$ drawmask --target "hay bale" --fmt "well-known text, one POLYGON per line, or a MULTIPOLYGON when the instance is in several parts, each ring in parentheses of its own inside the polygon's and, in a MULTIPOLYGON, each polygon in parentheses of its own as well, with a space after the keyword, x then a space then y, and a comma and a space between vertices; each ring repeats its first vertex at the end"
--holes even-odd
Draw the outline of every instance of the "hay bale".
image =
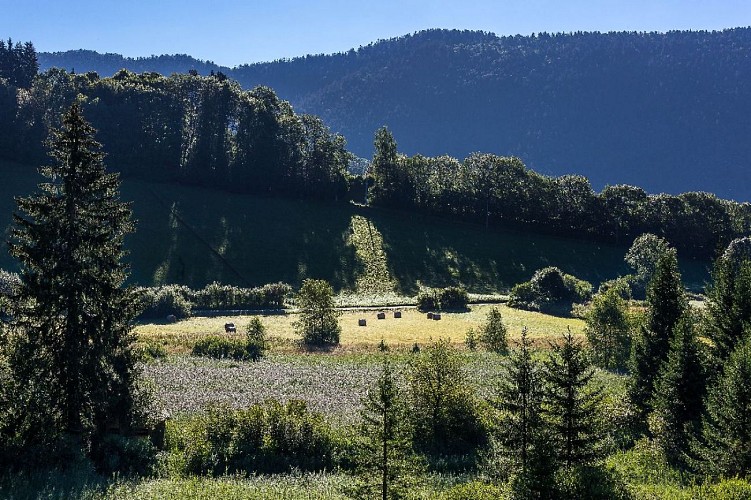
POLYGON ((175 315, 171 314, 166 317, 166 321, 169 323, 175 323, 177 322, 177 318, 175 315))
POLYGON ((433 316, 433 320, 441 320, 441 314, 437 313, 436 312, 433 316))
POLYGON ((361 319, 358 320, 358 326, 362 327, 366 326, 366 319, 361 318, 361 319))
POLYGON ((384 312, 379 312, 377 315, 377 319, 379 320, 383 320, 387 317, 386 316, 384 312))
POLYGON ((236 333, 236 327, 234 323, 225 323, 224 328, 225 326, 225 333, 236 333))
POLYGON ((432 320, 434 316, 434 313, 430 312, 428 312, 427 315, 427 319, 432 320))
POLYGON ((394 311, 393 317, 398 319, 402 317, 402 312, 400 311, 394 311))

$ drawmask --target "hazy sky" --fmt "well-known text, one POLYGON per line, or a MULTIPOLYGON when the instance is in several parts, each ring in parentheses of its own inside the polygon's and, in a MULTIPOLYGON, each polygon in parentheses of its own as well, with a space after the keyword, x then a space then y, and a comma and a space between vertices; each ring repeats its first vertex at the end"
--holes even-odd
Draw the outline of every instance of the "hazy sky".
POLYGON ((206 0, 199 2, 187 0, 23 0, 0 0, 0 37, 33 42, 39 51, 58 51, 82 48, 133 56, 182 53, 228 66, 309 54, 339 52, 375 41, 429 28, 452 28, 490 31, 500 35, 583 31, 665 31, 679 29, 712 30, 751 25, 751 0, 500 0, 458 1, 378 0, 366 1, 344 0, 301 1, 206 0))

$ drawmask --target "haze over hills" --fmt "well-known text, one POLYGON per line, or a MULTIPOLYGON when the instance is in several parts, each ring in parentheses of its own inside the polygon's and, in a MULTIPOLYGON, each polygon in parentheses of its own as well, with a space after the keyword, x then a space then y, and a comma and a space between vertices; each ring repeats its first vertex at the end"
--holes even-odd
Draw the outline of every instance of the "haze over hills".
POLYGON ((392 130, 402 153, 463 157, 476 150, 521 157, 529 167, 546 174, 578 173, 587 176, 596 188, 619 183, 639 185, 651 192, 711 191, 725 198, 751 200, 751 141, 751 32, 748 27, 719 32, 601 33, 500 37, 484 32, 432 30, 378 42, 345 53, 312 56, 226 68, 180 55, 133 59, 82 51, 39 55, 42 70, 55 65, 80 72, 93 70, 107 76, 119 65, 135 71, 184 72, 191 67, 202 73, 221 70, 247 88, 262 84, 270 86, 299 111, 317 114, 334 130, 345 134, 350 151, 369 158, 375 129, 385 124, 392 130))

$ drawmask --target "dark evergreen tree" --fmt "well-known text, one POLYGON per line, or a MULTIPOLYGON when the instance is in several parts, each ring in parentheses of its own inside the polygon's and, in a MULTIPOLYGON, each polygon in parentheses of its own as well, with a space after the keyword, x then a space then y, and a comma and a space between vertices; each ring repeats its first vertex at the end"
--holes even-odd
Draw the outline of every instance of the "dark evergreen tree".
POLYGON ((722 374, 717 382, 709 391, 706 403, 706 410, 702 426, 701 439, 694 443, 693 450, 697 457, 696 464, 699 470, 712 477, 743 477, 748 478, 751 472, 751 339, 745 338, 730 355, 723 368, 722 374))
POLYGON ((650 431, 655 441, 670 462, 675 465, 685 465, 691 439, 695 436, 700 424, 705 390, 705 378, 699 344, 693 329, 693 317, 687 313, 679 321, 674 329, 667 360, 662 366, 655 383, 653 398, 650 405, 653 409, 648 418, 650 431))
POLYGON ((79 439, 99 435, 115 420, 127 432, 135 414, 134 389, 137 373, 132 347, 131 321, 134 316, 134 295, 123 286, 128 271, 122 262, 124 236, 133 230, 130 207, 119 200, 117 174, 106 173, 99 144, 94 139, 95 130, 83 119, 79 104, 74 104, 64 116, 62 128, 53 132, 49 145, 54 164, 40 170, 45 179, 38 194, 17 199, 20 214, 14 214, 15 226, 9 248, 21 265, 21 279, 13 313, 14 343, 10 362, 16 386, 19 409, 19 431, 26 442, 40 442, 66 434, 79 439))
POLYGON ((364 440, 358 452, 358 461, 357 470, 359 479, 355 491, 357 497, 368 498, 380 497, 384 499, 404 497, 408 491, 411 479, 421 467, 421 463, 416 457, 412 448, 412 437, 406 416, 406 397, 399 388, 397 377, 388 358, 384 357, 382 372, 363 400, 362 420, 360 432, 364 440))
POLYGON ((717 362, 721 364, 727 359, 733 350, 747 335, 749 326, 751 326, 751 261, 746 256, 736 262, 725 254, 716 261, 713 272, 713 280, 707 294, 706 311, 706 332, 713 345, 713 355, 717 362))
POLYGON ((508 350, 507 333, 507 329, 503 322, 503 319, 500 311, 494 307, 488 313, 485 324, 481 326, 479 333, 479 341, 487 350, 501 354, 505 354, 508 350))
POLYGON ((594 374, 581 343, 575 340, 570 330, 563 337, 563 343, 551 344, 551 351, 545 363, 544 379, 546 387, 544 410, 545 419, 552 434, 552 444, 558 461, 567 468, 592 462, 598 455, 597 445, 600 439, 597 432, 596 418, 599 405, 602 399, 601 389, 591 387, 591 381, 594 374))
POLYGON ((385 126, 376 131, 374 145, 374 154, 370 172, 374 181, 371 193, 373 202, 379 204, 397 206, 401 203, 400 196, 400 191, 404 188, 400 163, 397 151, 397 145, 392 134, 385 126))
POLYGON ((645 323, 638 331, 633 341, 630 363, 631 378, 628 390, 629 397, 636 410, 636 425, 642 428, 645 424, 647 415, 650 411, 655 380, 663 364, 666 360, 673 332, 679 319, 686 311, 687 303, 677 261, 676 252, 670 249, 660 257, 653 277, 647 289, 647 317, 645 323))
POLYGON ((520 341, 510 355, 508 367, 505 371, 498 387, 493 404, 499 411, 500 418, 497 434, 493 437, 485 465, 488 472, 492 475, 505 480, 511 475, 515 490, 524 491, 545 497, 546 492, 552 491, 555 468, 555 455, 549 445, 550 435, 547 431, 542 417, 543 383, 542 373, 538 363, 533 360, 531 351, 532 343, 525 328, 522 332, 520 341))

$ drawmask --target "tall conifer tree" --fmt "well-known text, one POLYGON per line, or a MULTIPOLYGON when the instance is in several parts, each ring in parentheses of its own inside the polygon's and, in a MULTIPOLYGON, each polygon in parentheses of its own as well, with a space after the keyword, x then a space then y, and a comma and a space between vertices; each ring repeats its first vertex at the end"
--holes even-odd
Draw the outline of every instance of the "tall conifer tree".
POLYGON ((651 404, 655 380, 664 362, 666 361, 673 332, 679 319, 686 311, 687 303, 674 249, 670 249, 660 256, 655 273, 648 286, 647 293, 648 312, 645 324, 635 336, 630 362, 630 367, 632 376, 629 388, 629 397, 636 410, 638 425, 643 426, 646 422, 646 418, 651 409, 651 404))
POLYGON ((134 315, 134 296, 122 286, 128 272, 123 262, 123 237, 134 230, 129 206, 119 200, 117 175, 106 173, 100 144, 93 139, 95 131, 84 119, 79 105, 75 104, 64 114, 62 127, 52 133, 49 145, 53 165, 39 169, 46 181, 40 185, 38 194, 16 200, 20 213, 14 214, 15 226, 9 248, 21 265, 21 283, 13 312, 14 346, 11 363, 23 407, 22 416, 28 439, 53 438, 62 434, 85 436, 103 432, 114 419, 127 429, 133 410, 133 392, 136 374, 130 322, 134 315))

